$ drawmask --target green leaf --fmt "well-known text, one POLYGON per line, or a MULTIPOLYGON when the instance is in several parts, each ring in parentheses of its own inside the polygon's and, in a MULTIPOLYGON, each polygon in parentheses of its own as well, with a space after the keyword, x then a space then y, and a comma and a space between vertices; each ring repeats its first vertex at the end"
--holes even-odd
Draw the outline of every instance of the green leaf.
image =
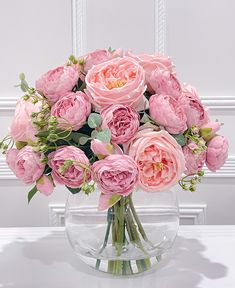
POLYGON ((111 139, 111 131, 109 129, 105 128, 104 130, 98 132, 98 134, 96 138, 101 141, 104 142, 109 143, 111 139))
POLYGON ((23 80, 25 80, 25 74, 24 73, 20 73, 19 75, 19 79, 22 81, 23 80))
POLYGON ((36 184, 28 193, 28 204, 29 204, 34 195, 38 192, 38 190, 36 186, 36 184))
POLYGON ((45 138, 51 133, 48 131, 41 131, 34 136, 39 137, 45 137, 45 138))
POLYGON ((102 122, 101 117, 99 114, 95 113, 91 113, 88 118, 88 124, 90 128, 94 128, 98 127, 101 123, 102 122))
POLYGON ((80 139, 83 137, 85 137, 89 139, 89 137, 85 134, 76 132, 72 132, 71 135, 73 141, 79 144, 80 144, 80 139))
POLYGON ((65 187, 73 194, 76 194, 80 192, 81 190, 81 188, 80 187, 76 188, 72 188, 68 186, 65 187))
POLYGON ((108 201, 108 203, 109 207, 110 207, 117 203, 121 198, 121 196, 116 194, 114 194, 108 201))
POLYGON ((180 146, 184 146, 186 143, 186 137, 184 135, 180 134, 174 134, 172 135, 180 146))
POLYGON ((151 121, 151 120, 146 113, 144 113, 140 121, 142 123, 152 122, 151 121))
POLYGON ((200 131, 201 137, 205 138, 204 139, 208 137, 208 135, 209 137, 212 131, 212 128, 201 128, 200 131))
POLYGON ((84 145, 85 145, 90 138, 88 137, 86 137, 82 136, 79 140, 79 144, 84 145))
POLYGON ((97 130, 93 130, 91 133, 91 137, 92 139, 96 139, 98 134, 98 131, 97 130))

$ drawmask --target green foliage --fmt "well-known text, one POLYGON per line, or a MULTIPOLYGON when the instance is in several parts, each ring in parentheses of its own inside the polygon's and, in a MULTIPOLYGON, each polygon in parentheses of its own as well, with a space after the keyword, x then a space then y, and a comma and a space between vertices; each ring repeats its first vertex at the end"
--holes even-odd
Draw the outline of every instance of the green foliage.
POLYGON ((99 131, 96 137, 97 139, 103 142, 109 143, 111 139, 111 131, 109 129, 105 128, 104 130, 99 131))
POLYGON ((185 145, 187 140, 185 136, 182 134, 172 134, 172 138, 173 136, 177 142, 180 146, 184 146, 185 145))
POLYGON ((100 126, 100 125, 102 121, 101 116, 97 113, 91 113, 88 118, 88 121, 87 122, 90 128, 95 128, 99 126, 100 126))
POLYGON ((81 188, 80 187, 76 188, 72 188, 68 186, 65 186, 72 194, 76 194, 80 192, 81 190, 81 188))
POLYGON ((37 186, 36 188, 36 184, 28 193, 28 204, 29 204, 31 200, 38 191, 37 186))
POLYGON ((121 198, 122 196, 115 194, 109 199, 108 204, 109 204, 109 208, 110 207, 117 203, 121 198))

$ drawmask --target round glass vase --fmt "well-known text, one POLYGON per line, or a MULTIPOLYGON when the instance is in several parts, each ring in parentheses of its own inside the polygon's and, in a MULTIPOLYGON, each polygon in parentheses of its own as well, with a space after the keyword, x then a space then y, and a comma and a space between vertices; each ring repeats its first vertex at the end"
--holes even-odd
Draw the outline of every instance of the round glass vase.
POLYGON ((82 192, 75 194, 69 194, 66 206, 65 220, 66 230, 70 244, 78 256, 88 265, 100 271, 107 272, 116 275, 131 275, 143 272, 150 269, 154 266, 171 247, 177 234, 179 223, 179 214, 177 198, 174 190, 169 190, 161 192, 150 193, 138 190, 134 191, 131 195, 122 198, 112 207, 104 211, 97 210, 100 195, 100 191, 96 190, 88 195, 82 192))

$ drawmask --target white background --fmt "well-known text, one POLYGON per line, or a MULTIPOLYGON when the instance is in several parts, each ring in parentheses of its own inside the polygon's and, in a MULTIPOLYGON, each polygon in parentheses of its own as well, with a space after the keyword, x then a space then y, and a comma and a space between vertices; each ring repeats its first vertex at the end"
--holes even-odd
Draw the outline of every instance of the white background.
MULTIPOLYGON (((210 107, 212 119, 218 119, 225 124, 220 132, 230 139, 229 159, 223 169, 216 174, 207 172, 202 183, 196 193, 178 191, 178 195, 182 209, 188 223, 226 224, 235 224, 235 138, 234 133, 235 109, 235 76, 234 72, 235 62, 234 52, 235 48, 234 30, 235 24, 235 0, 147 0, 82 0, 73 1, 65 0, 0 0, 0 133, 0 137, 6 134, 14 110, 15 100, 21 96, 20 91, 13 87, 18 81, 18 74, 24 71, 31 85, 42 73, 63 63, 73 51, 78 55, 97 48, 120 47, 138 52, 150 52, 159 51, 171 56, 175 63, 178 76, 182 82, 187 82, 196 86, 205 104, 210 107)), ((4 158, 0 158, 0 226, 47 226, 49 222, 49 204, 56 204, 59 212, 59 204, 64 204, 67 194, 64 188, 58 187, 50 199, 38 194, 28 207, 27 202, 27 192, 30 187, 26 187, 17 180, 6 166, 4 158)))

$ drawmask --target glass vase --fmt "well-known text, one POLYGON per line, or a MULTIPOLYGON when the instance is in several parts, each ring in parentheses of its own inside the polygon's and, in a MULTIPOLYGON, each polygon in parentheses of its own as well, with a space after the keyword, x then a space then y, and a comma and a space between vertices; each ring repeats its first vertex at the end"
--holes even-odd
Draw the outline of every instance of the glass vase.
POLYGON ((68 239, 77 255, 88 265, 100 271, 107 272, 116 275, 130 275, 140 273, 150 269, 157 263, 172 245, 177 234, 179 223, 179 217, 178 204, 175 192, 171 190, 161 192, 151 193, 138 190, 126 197, 122 197, 114 206, 104 211, 98 211, 97 207, 99 199, 100 191, 96 190, 88 195, 82 192, 75 194, 69 194, 66 206, 65 222, 68 239))

